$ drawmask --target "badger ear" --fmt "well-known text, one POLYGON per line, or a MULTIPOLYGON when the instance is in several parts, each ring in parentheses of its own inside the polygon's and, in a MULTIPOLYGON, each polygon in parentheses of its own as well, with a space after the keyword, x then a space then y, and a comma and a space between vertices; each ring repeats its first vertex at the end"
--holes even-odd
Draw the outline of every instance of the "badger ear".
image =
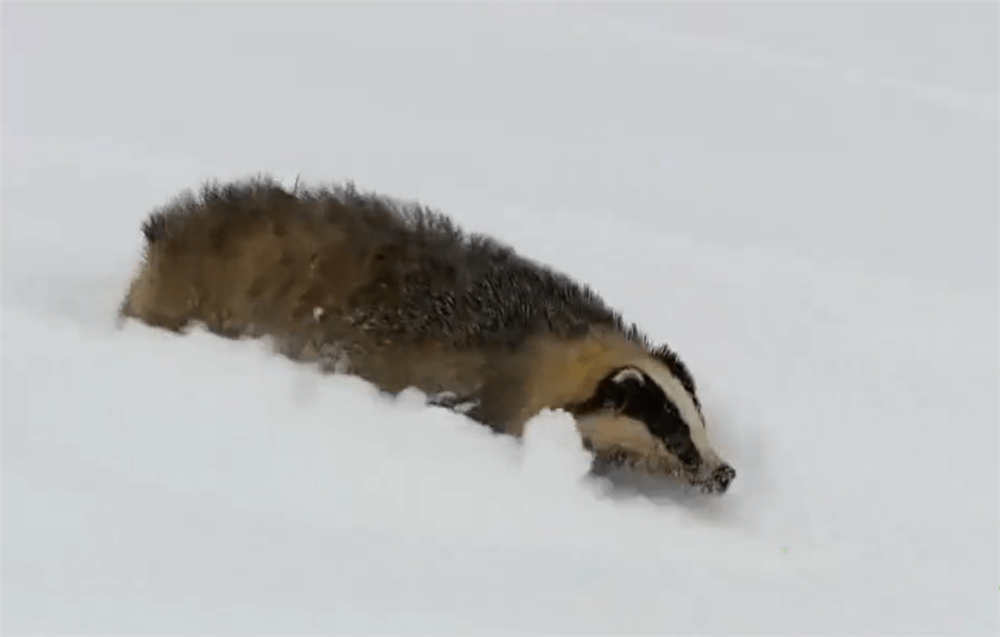
POLYGON ((630 380, 637 382, 640 385, 644 384, 645 378, 643 374, 637 369, 633 367, 627 367, 619 370, 610 378, 611 382, 617 384, 623 384, 630 380))
POLYGON ((638 369, 627 367, 619 370, 606 378, 601 387, 600 394, 602 404, 607 408, 621 409, 635 393, 641 389, 645 383, 645 377, 638 369))
POLYGON ((576 402, 565 405, 565 409, 576 416, 590 414, 603 410, 612 409, 619 412, 624 409, 631 399, 648 388, 649 379, 639 369, 632 367, 624 367, 613 370, 601 379, 588 399, 582 402, 576 402))

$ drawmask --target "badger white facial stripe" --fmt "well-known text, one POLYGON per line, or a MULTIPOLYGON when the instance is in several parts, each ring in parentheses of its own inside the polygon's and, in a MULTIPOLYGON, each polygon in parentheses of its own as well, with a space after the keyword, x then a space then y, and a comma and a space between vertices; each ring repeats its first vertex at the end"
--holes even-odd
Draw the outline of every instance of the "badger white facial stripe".
POLYGON ((642 366, 643 370, 659 385, 669 399, 678 410, 683 420, 688 426, 692 441, 705 463, 711 466, 719 463, 719 458, 709 440, 703 419, 692 397, 683 386, 680 381, 665 369, 656 365, 647 364, 642 366))

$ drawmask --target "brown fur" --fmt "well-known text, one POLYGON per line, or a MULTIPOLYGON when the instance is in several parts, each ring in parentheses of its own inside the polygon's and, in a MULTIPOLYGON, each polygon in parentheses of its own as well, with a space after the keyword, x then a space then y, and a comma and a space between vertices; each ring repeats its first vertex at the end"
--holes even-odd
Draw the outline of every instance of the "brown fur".
MULTIPOLYGON (((198 323, 224 337, 270 337, 283 355, 356 374, 392 394, 412 386, 432 395, 450 391, 458 399, 478 402, 470 416, 508 434, 521 436, 525 422, 544 408, 568 408, 589 398, 600 379, 617 367, 638 362, 668 369, 694 395, 694 383, 683 364, 666 348, 652 349, 635 327, 628 327, 590 291, 517 256, 507 248, 482 237, 465 237, 445 218, 416 207, 402 208, 386 199, 357 193, 353 188, 291 194, 266 178, 239 185, 205 187, 200 200, 188 194, 151 215, 144 228, 147 244, 145 257, 121 306, 120 315, 178 332, 198 323)), ((627 453, 635 457, 666 453, 651 435, 629 419, 594 415, 581 419, 581 432, 599 457, 627 453)))

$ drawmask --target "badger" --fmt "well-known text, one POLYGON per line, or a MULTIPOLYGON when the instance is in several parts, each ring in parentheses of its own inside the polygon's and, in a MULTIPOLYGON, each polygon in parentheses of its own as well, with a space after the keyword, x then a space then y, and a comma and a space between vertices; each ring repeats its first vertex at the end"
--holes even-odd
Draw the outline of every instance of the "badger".
POLYGON ((259 175, 234 182, 206 181, 198 193, 187 190, 151 212, 142 225, 145 253, 121 304, 118 317, 181 333, 196 324, 222 337, 267 339, 281 355, 333 372, 356 375, 392 395, 413 387, 426 394, 429 403, 460 412, 498 433, 520 437, 528 420, 543 410, 561 410, 573 416, 583 446, 592 454, 595 468, 618 468, 678 479, 709 493, 725 493, 737 473, 712 447, 692 373, 667 344, 653 345, 635 324, 628 324, 589 287, 522 255, 489 235, 464 232, 451 218, 420 203, 362 191, 349 181, 326 186, 287 188, 270 175, 259 175))

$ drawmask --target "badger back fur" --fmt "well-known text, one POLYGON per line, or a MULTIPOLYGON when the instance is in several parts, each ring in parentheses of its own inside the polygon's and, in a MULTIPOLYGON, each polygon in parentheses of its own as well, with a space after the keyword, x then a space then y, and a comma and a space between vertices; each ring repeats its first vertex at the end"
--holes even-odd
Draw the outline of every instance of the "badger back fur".
POLYGON ((416 386, 438 403, 460 411, 500 432, 521 436, 526 421, 543 409, 563 409, 574 415, 583 441, 600 464, 624 464, 652 474, 678 476, 709 491, 725 491, 736 473, 710 445, 692 374, 667 345, 653 346, 635 326, 628 324, 591 289, 522 256, 488 236, 464 234, 448 217, 418 204, 358 191, 351 184, 290 191, 268 177, 234 183, 205 185, 198 196, 187 192, 149 216, 142 229, 146 242, 144 259, 122 304, 119 315, 178 332, 195 323, 225 337, 268 337, 283 355, 359 376, 390 393, 416 386))

